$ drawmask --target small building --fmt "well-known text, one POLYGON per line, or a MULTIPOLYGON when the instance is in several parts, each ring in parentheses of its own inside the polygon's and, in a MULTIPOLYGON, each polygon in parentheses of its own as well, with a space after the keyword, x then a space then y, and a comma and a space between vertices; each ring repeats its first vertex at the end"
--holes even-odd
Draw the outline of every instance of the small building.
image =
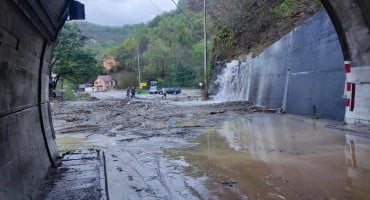
POLYGON ((116 85, 116 81, 115 81, 113 76, 109 75, 105 75, 101 76, 98 76, 94 83, 94 85, 93 90, 101 92, 113 89, 116 85))
POLYGON ((81 93, 90 93, 94 90, 93 89, 94 84, 81 84, 80 83, 78 92, 81 93))

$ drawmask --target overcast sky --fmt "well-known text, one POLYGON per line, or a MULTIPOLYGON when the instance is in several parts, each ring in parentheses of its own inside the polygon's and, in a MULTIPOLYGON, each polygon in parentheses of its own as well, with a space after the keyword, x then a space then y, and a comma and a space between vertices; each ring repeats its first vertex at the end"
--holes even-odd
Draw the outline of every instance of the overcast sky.
POLYGON ((143 22, 147 22, 163 12, 175 9, 175 5, 173 4, 172 0, 78 0, 85 5, 86 21, 91 22, 96 24, 114 26, 120 26, 130 24, 137 24, 143 22))

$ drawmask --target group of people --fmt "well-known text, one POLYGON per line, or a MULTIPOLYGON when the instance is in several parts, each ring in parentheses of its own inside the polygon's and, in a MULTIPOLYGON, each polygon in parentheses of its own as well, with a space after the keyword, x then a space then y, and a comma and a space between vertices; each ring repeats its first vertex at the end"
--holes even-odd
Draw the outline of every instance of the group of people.
MULTIPOLYGON (((129 100, 135 98, 135 96, 136 92, 135 87, 128 87, 126 90, 126 100, 129 100)), ((167 97, 167 93, 165 89, 162 89, 162 99, 166 99, 167 97)))
POLYGON ((126 96, 126 100, 131 100, 129 99, 135 98, 135 96, 136 92, 135 87, 128 87, 126 91, 127 92, 126 96))

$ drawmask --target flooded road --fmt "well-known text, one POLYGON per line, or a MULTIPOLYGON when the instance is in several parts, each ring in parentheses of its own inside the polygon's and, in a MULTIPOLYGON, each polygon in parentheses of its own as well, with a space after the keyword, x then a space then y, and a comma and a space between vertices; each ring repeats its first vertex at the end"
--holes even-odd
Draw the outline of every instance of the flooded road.
POLYGON ((172 96, 167 100, 154 100, 157 96, 142 96, 130 102, 105 100, 92 102, 67 102, 53 105, 54 123, 57 134, 57 142, 60 150, 83 148, 98 148, 104 150, 106 156, 110 199, 370 199, 370 140, 365 137, 359 137, 344 131, 327 128, 327 124, 339 124, 334 122, 289 115, 282 115, 274 113, 265 113, 245 102, 213 103, 200 102, 185 92, 180 96, 172 96))
POLYGON ((175 157, 184 156, 186 161, 192 165, 197 174, 206 174, 212 178, 207 181, 207 188, 213 188, 220 199, 240 199, 247 196, 251 199, 370 199, 370 140, 346 134, 338 131, 325 128, 326 122, 288 115, 284 116, 257 113, 247 117, 224 122, 221 128, 208 131, 193 141, 200 145, 185 149, 173 149, 168 152, 175 157))

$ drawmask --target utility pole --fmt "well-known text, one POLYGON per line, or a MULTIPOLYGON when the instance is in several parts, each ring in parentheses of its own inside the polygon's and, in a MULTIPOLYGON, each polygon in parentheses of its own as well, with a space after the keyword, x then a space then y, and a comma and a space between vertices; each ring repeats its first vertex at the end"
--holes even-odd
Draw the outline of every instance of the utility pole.
POLYGON ((139 87, 141 90, 140 82, 141 84, 141 78, 140 63, 140 55, 139 46, 138 44, 137 55, 137 59, 138 69, 138 73, 139 87))
POLYGON ((203 19, 204 39, 204 83, 203 94, 203 98, 204 100, 208 100, 208 84, 207 67, 207 41, 206 24, 206 0, 203 1, 204 7, 203 5, 204 11, 203 9, 204 14, 203 19))

